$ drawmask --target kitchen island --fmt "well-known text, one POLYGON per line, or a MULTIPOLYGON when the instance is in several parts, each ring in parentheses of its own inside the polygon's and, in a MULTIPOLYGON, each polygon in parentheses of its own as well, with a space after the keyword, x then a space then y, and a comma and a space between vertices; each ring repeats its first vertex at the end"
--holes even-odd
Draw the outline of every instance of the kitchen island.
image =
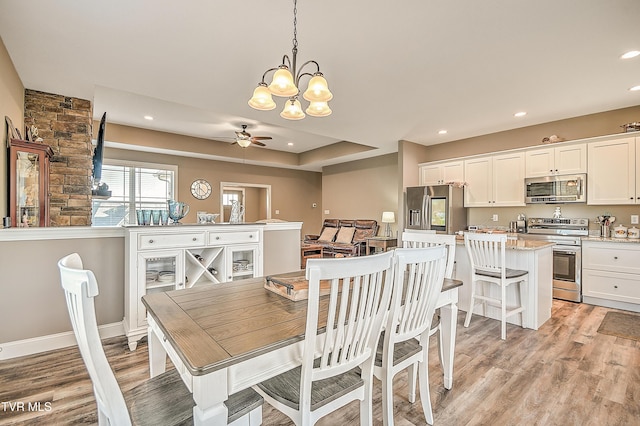
MULTIPOLYGON (((517 239, 516 234, 510 234, 507 241, 506 262, 508 268, 526 270, 529 274, 526 300, 522 301, 526 307, 521 319, 521 315, 515 315, 506 319, 509 323, 536 330, 551 317, 553 274, 553 255, 552 251, 553 243, 548 242, 517 239)), ((459 237, 456 249, 454 278, 463 281, 463 285, 459 290, 459 299, 458 308, 466 312, 469 308, 471 291, 471 271, 469 259, 464 244, 464 240, 459 237)), ((498 307, 487 306, 485 313, 482 305, 476 305, 474 314, 500 320, 500 311, 498 307)), ((516 305, 517 286, 508 286, 507 291, 507 306, 516 305)), ((499 288, 494 285, 488 287, 490 296, 499 297, 500 293, 499 288)))

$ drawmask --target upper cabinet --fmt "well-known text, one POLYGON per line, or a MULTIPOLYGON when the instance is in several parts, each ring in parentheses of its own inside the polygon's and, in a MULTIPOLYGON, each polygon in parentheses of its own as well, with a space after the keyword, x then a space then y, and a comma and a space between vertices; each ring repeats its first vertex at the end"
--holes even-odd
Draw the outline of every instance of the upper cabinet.
POLYGON ((587 203, 592 205, 615 204, 640 204, 640 173, 636 173, 636 167, 640 166, 640 149, 638 148, 640 137, 627 137, 588 143, 587 203))
POLYGON ((464 175, 466 183, 465 190, 465 207, 521 206, 525 206, 524 197, 524 181, 525 157, 523 152, 515 152, 506 154, 469 159, 464 161, 464 175))
POLYGON ((460 182, 464 181, 464 164, 463 159, 449 162, 421 165, 419 170, 420 172, 420 185, 438 185, 450 182, 460 182))
POLYGON ((538 149, 529 150, 525 152, 526 166, 525 177, 537 177, 555 175, 587 173, 587 144, 576 144, 538 149))

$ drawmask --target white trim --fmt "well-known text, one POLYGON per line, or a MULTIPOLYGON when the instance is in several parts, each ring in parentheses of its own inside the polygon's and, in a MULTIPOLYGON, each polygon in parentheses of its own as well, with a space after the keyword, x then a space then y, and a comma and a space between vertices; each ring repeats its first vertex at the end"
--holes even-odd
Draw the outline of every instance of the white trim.
MULTIPOLYGON (((0 344, 0 360, 4 360, 68 347, 77 345, 73 331, 66 332, 22 340, 0 344)), ((125 335, 122 322, 118 322, 100 326, 98 327, 101 339, 125 335)))
POLYGON ((68 239, 105 238, 124 237, 125 233, 123 227, 99 227, 77 226, 67 226, 63 227, 46 227, 24 228, 14 228, 0 229, 0 242, 5 241, 24 241, 45 240, 68 239))

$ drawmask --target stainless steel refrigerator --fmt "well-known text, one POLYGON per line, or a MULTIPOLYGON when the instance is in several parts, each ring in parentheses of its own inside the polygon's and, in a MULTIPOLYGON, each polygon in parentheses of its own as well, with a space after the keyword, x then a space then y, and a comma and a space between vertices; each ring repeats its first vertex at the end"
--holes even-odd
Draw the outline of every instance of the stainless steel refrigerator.
POLYGON ((405 225, 406 229, 434 230, 438 233, 450 234, 467 229, 467 213, 464 203, 463 188, 451 185, 436 185, 434 186, 406 187, 406 204, 405 208, 406 216, 405 225))

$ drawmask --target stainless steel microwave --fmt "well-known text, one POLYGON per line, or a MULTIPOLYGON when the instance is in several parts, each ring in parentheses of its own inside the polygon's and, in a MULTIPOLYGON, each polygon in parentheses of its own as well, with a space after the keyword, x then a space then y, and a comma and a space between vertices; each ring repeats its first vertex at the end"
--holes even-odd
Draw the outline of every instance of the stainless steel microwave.
POLYGON ((557 175, 544 177, 528 178, 525 179, 525 203, 532 204, 582 203, 586 203, 586 174, 576 174, 574 175, 557 175))

